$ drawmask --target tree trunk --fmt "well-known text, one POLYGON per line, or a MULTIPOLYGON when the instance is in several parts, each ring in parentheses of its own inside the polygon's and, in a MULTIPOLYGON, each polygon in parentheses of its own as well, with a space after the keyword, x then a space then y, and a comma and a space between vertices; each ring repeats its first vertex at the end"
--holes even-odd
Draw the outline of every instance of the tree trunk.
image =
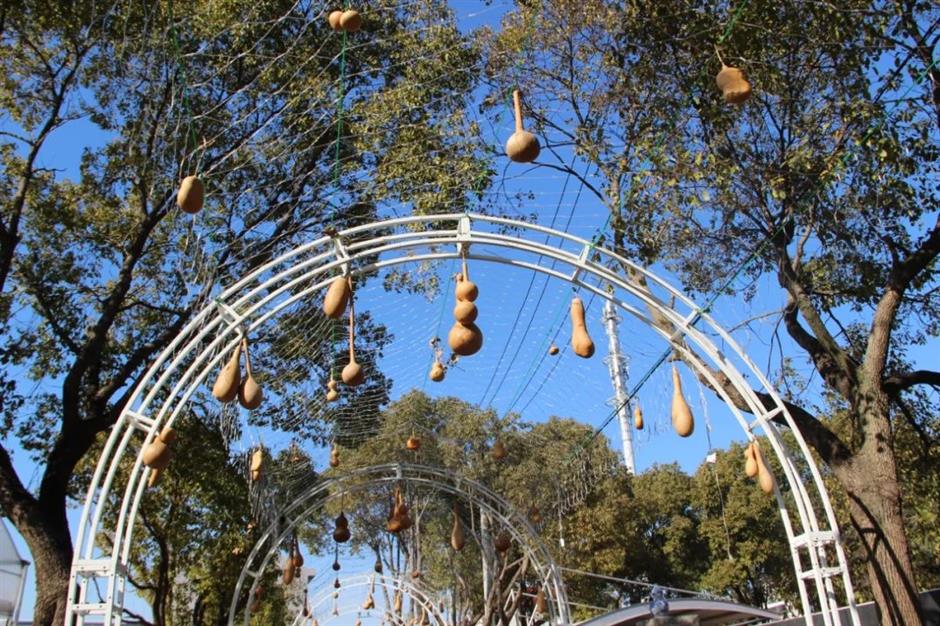
MULTIPOLYGON (((27 543, 34 562, 36 581, 36 597, 33 622, 34 626, 62 626, 65 622, 65 611, 73 550, 67 524, 54 524, 49 522, 49 517, 59 518, 59 515, 51 516, 21 518, 15 525, 27 543)), ((62 517, 64 523, 64 511, 62 517)))
POLYGON ((833 465, 833 470, 847 491, 851 522, 862 543, 869 581, 882 624, 886 626, 911 626, 923 623, 902 512, 902 503, 887 414, 887 405, 876 397, 883 394, 877 393, 868 395, 875 397, 874 401, 859 403, 858 414, 866 432, 865 444, 848 462, 833 465))

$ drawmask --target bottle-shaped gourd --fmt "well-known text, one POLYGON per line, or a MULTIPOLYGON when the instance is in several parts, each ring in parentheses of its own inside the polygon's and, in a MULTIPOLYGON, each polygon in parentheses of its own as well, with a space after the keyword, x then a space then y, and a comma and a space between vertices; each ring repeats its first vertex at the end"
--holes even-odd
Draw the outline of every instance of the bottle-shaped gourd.
POLYGON ((177 196, 177 204, 182 211, 190 214, 194 214, 198 212, 203 208, 204 202, 204 186, 201 180, 193 174, 185 177, 182 181, 177 196))
POLYGON ((435 382, 440 382, 444 380, 446 371, 444 366, 439 360, 435 360, 429 372, 429 379, 435 382))
POLYGON ((220 401, 226 403, 233 401, 238 394, 241 380, 240 367, 240 358, 242 346, 242 342, 238 343, 229 359, 223 367, 213 386, 212 392, 214 397, 220 401))
POLYGON ((502 554, 507 552, 511 546, 511 538, 509 534, 506 530, 501 530, 493 540, 493 547, 497 552, 502 554))
POLYGON ((176 432, 169 426, 162 430, 147 447, 144 451, 142 460, 145 465, 151 468, 151 472, 148 478, 148 486, 151 487, 155 486, 159 480, 163 472, 167 467, 172 457, 172 453, 169 447, 176 439, 176 432))
POLYGON ((477 286, 470 280, 466 261, 464 261, 461 273, 456 276, 457 284, 455 288, 455 297, 457 301, 454 311, 455 323, 448 335, 448 344, 453 352, 461 356, 471 356, 480 350, 483 344, 483 337, 482 332, 474 322, 478 314, 477 308, 474 302, 480 293, 477 286))
POLYGON ((456 551, 461 551, 465 545, 465 535, 462 523, 459 517, 457 507, 454 505, 453 514, 453 523, 450 541, 451 547, 456 551))
POLYGON ((364 373, 360 364, 356 361, 354 344, 355 340, 355 314, 354 299, 351 293, 349 304, 349 362, 343 369, 341 373, 341 377, 344 383, 349 386, 357 386, 363 383, 365 379, 364 373))
POLYGON ((545 595, 543 586, 539 586, 538 590, 536 594, 535 603, 535 614, 539 616, 547 614, 547 607, 545 595))
POLYGON ((636 430, 642 430, 644 426, 643 416, 641 408, 638 402, 634 406, 634 426, 636 430))
POLYGON ((688 437, 693 433, 694 427, 694 420, 689 406, 685 400, 682 389, 680 376, 675 365, 672 366, 672 376, 674 388, 671 411, 672 417, 672 422, 675 432, 682 437, 688 437))
POLYGON ((327 384, 327 391, 325 395, 327 402, 335 402, 339 397, 339 393, 337 388, 338 384, 336 380, 331 378, 327 384))
POLYGON ((246 375, 239 385, 238 398, 240 405, 249 410, 253 410, 259 407, 263 399, 262 389, 253 376, 247 339, 243 339, 243 346, 245 354, 246 375))
POLYGON ((499 461, 505 458, 508 454, 507 450, 505 446, 501 440, 497 439, 494 443, 490 451, 491 457, 495 460, 499 461))
POLYGON ((574 297, 571 302, 570 313, 572 328, 571 343, 573 351, 579 356, 583 358, 590 358, 594 353, 595 347, 587 331, 585 321, 585 313, 582 300, 578 297, 574 297))
POLYGON ((758 467, 756 455, 754 450, 755 444, 750 441, 744 450, 745 462, 745 473, 747 477, 752 478, 758 474, 758 467))
POLYGON ((421 440, 412 434, 406 441, 406 449, 412 451, 418 451, 421 446, 421 440))
POLYGON ((334 540, 338 543, 345 543, 350 539, 351 534, 348 521, 343 512, 342 511, 335 521, 335 527, 333 533, 334 540))
POLYGON ((746 101, 751 94, 752 89, 750 84, 746 79, 742 70, 722 64, 722 68, 716 77, 716 84, 722 92, 725 102, 732 104, 740 104, 746 101))
POLYGON ((758 471, 757 473, 759 486, 764 493, 771 494, 774 492, 775 481, 773 476, 768 467, 756 442, 753 442, 753 452, 756 462, 758 471))
POLYGON ((262 447, 257 447, 252 454, 250 464, 250 470, 251 480, 255 482, 259 481, 263 474, 264 453, 262 447))
POLYGON ((339 276, 332 281, 324 298, 323 305, 324 314, 331 319, 340 319, 346 311, 347 304, 351 293, 350 278, 343 276, 339 276))
MULTIPOLYGON (((467 300, 458 300, 453 311, 454 320, 462 324, 472 324, 477 318, 478 314, 478 310, 474 302, 467 300)), ((457 285, 466 284, 462 282, 457 285)))
POLYGON ((342 29, 347 32, 357 32, 361 29, 362 21, 361 15, 358 11, 350 9, 343 12, 340 18, 340 25, 342 29))
POLYGON ((540 148, 538 140, 534 134, 525 130, 523 125, 521 99, 521 93, 518 89, 513 91, 513 99, 515 123, 515 131, 506 142, 505 150, 507 155, 513 162, 528 163, 533 161, 539 156, 540 148))
POLYGON ((292 558, 288 557, 287 561, 283 569, 282 581, 285 586, 289 586, 293 582, 295 575, 295 567, 292 562, 292 558))
POLYGON ((341 19, 343 12, 342 10, 334 10, 329 13, 328 18, 328 22, 332 30, 338 32, 342 32, 341 19))
POLYGON ((394 597, 393 606, 393 610, 397 613, 401 613, 403 605, 403 598, 401 590, 397 590, 394 597))
POLYGON ((363 610, 371 610, 375 608, 375 604, 372 592, 369 592, 365 600, 362 605, 363 610))
POLYGON ((339 466, 340 462, 340 458, 338 449, 334 442, 331 447, 330 457, 329 462, 330 467, 335 468, 339 466))

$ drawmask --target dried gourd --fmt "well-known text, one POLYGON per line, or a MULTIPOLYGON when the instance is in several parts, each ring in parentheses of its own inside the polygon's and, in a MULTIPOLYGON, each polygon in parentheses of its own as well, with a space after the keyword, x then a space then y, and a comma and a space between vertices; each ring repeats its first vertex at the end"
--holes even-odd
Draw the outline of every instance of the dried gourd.
POLYGON ((333 533, 334 540, 338 543, 344 543, 350 540, 351 534, 348 521, 343 512, 341 512, 339 516, 335 520, 335 527, 333 533))
POLYGON ((182 181, 177 196, 177 204, 182 211, 190 214, 194 214, 198 212, 203 208, 204 202, 204 186, 201 180, 193 174, 185 177, 182 181))
POLYGON ((745 473, 747 477, 752 478, 758 475, 758 467, 756 455, 754 449, 754 443, 750 441, 744 450, 745 462, 745 473))
POLYGON ((681 380, 677 369, 674 364, 672 370, 672 375, 674 390, 672 401, 672 422, 674 429, 679 436, 684 437, 690 436, 694 430, 694 420, 689 406, 685 400, 682 391, 681 380))
POLYGON ((525 130, 523 125, 521 101, 521 93, 518 89, 513 91, 513 98, 515 122, 515 131, 507 141, 505 148, 506 154, 513 162, 528 163, 533 161, 539 156, 540 150, 539 142, 535 135, 525 130))
POLYGON ((455 505, 453 512, 453 525, 450 540, 451 547, 456 551, 461 551, 465 545, 465 535, 462 523, 459 517, 457 508, 455 505))
POLYGON ((289 557, 285 566, 283 570, 282 581, 285 586, 289 586, 293 582, 295 575, 295 568, 290 557, 289 557))
POLYGON ((536 615, 545 615, 547 612, 547 605, 543 586, 540 586, 536 594, 535 603, 535 611, 536 615))
POLYGON ((445 376, 446 370, 443 364, 439 361, 435 360, 429 372, 429 379, 435 382, 440 382, 444 380, 445 376))
POLYGON ((212 392, 214 397, 224 403, 232 402, 238 394, 240 383, 240 358, 242 346, 241 342, 238 343, 228 361, 223 367, 213 386, 212 392))
POLYGON ((371 610, 375 608, 375 602, 371 591, 370 591, 362 605, 363 610, 371 610))
POLYGON ((755 458, 758 470, 757 476, 759 485, 762 491, 767 494, 774 493, 775 481, 773 476, 766 464, 758 446, 756 442, 752 444, 754 457, 755 458))
POLYGON ((383 566, 380 560, 377 559, 374 564, 373 568, 375 572, 381 574, 383 571, 383 566))
POLYGON ((550 356, 554 356, 558 354, 560 350, 558 346, 554 344, 552 344, 549 348, 548 353, 550 356))
POLYGON ((354 345, 355 339, 355 310, 353 298, 350 295, 349 310, 349 362, 343 369, 341 373, 341 377, 344 383, 349 386, 357 386, 363 383, 365 379, 364 373, 360 364, 356 361, 354 345))
POLYGON ((246 376, 239 385, 238 398, 240 405, 249 410, 253 410, 259 407, 263 399, 263 394, 262 389, 253 376, 248 345, 247 340, 243 340, 243 344, 245 352, 246 376))
POLYGON ((402 611, 403 603, 403 596, 401 591, 397 590, 394 597, 393 605, 393 609, 396 613, 400 613, 402 611))
POLYGON ((326 400, 329 402, 335 402, 339 397, 339 393, 337 388, 338 384, 336 380, 331 378, 327 384, 326 400))
POLYGON ((496 536, 493 541, 494 549, 501 554, 507 553, 511 546, 511 538, 509 534, 506 530, 501 530, 496 536))
POLYGON ((490 451, 490 454, 493 459, 498 461, 502 460, 506 457, 508 453, 506 448, 502 441, 497 439, 494 443, 490 451))
POLYGON ((262 478, 263 471, 264 453, 262 447, 257 447, 252 454, 250 464, 250 469, 251 481, 256 482, 262 478))
POLYGON ((633 414, 634 420, 634 426, 636 430, 642 430, 644 426, 643 414, 639 403, 635 403, 633 414))
POLYGON ((349 278, 344 276, 339 276, 332 281, 324 297, 323 306, 323 311, 326 316, 332 319, 340 319, 345 312, 351 293, 351 283, 349 278))
POLYGON ((169 445, 173 443, 177 437, 175 430, 171 427, 167 426, 154 438, 144 451, 142 458, 143 464, 155 470, 161 470, 166 469, 171 459, 172 454, 169 445))
POLYGON ((588 333, 585 322, 585 313, 582 300, 578 297, 573 297, 570 308, 570 315, 572 326, 571 344, 574 353, 583 358, 589 358, 594 354, 595 346, 588 333))
POLYGON ((355 10, 345 10, 340 17, 340 25, 342 29, 347 32, 357 32, 361 29, 362 21, 360 13, 355 10))
POLYGON ((725 102, 732 104, 740 104, 746 101, 750 97, 752 89, 750 84, 746 79, 742 70, 738 68, 730 67, 722 63, 722 67, 716 78, 716 83, 723 95, 725 102))
POLYGON ((448 344, 453 352, 461 356, 470 356, 476 353, 482 348, 483 342, 483 338, 482 331, 473 323, 465 325, 458 322, 450 330, 448 336, 448 344))
MULTIPOLYGON (((468 271, 466 263, 464 261, 462 272, 456 276, 457 284, 455 288, 455 297, 458 302, 473 302, 479 297, 479 290, 476 284, 469 279, 468 271)), ((455 319, 456 317, 456 308, 455 310, 455 319)))
POLYGON ((418 451, 421 446, 421 439, 413 435, 407 439, 406 444, 406 449, 413 451, 418 451))
POLYGON ((332 30, 340 33, 343 29, 340 22, 343 12, 342 10, 335 10, 330 12, 328 16, 328 22, 332 30))
POLYGON ((253 599, 249 607, 249 611, 254 613, 260 610, 262 603, 263 593, 261 587, 256 587, 253 594, 253 599))
MULTIPOLYGON (((472 301, 466 300, 458 300, 453 312, 454 319, 458 322, 464 324, 469 324, 474 322, 478 316, 478 310, 476 306, 472 301)), ((458 285, 467 284, 462 282, 458 285)))

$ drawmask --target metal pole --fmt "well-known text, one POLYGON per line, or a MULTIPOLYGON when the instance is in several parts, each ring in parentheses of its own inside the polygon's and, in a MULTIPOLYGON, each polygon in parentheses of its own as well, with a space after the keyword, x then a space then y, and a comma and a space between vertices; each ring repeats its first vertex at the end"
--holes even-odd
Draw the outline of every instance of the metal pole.
POLYGON ((606 300, 602 314, 602 318, 608 339, 608 356, 604 359, 608 366, 610 376, 615 395, 610 401, 610 405, 617 408, 623 449, 624 464, 631 474, 635 474, 636 470, 630 421, 630 411, 626 381, 628 374, 628 359, 621 354, 618 330, 620 319, 612 301, 606 300))

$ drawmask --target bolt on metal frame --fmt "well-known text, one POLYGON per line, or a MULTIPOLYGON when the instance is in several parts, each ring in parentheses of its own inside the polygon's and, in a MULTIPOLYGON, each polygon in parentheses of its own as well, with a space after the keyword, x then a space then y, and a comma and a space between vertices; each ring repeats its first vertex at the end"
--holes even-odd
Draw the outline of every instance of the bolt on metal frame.
POLYGON ((833 580, 839 578, 852 624, 859 624, 852 586, 835 516, 821 476, 808 447, 775 389, 742 349, 714 319, 663 278, 605 248, 564 232, 518 220, 473 214, 450 214, 430 216, 412 216, 364 224, 299 246, 260 267, 219 292, 174 339, 143 376, 108 438, 89 486, 78 529, 68 597, 66 623, 84 626, 87 615, 100 616, 108 626, 120 625, 129 555, 139 504, 145 490, 148 470, 142 463, 142 452, 163 427, 171 425, 197 390, 247 332, 256 329, 295 302, 315 297, 339 273, 357 275, 399 265, 463 258, 543 273, 608 301, 661 336, 721 397, 749 440, 764 434, 783 469, 774 492, 793 560, 800 599, 808 625, 813 611, 821 612, 825 626, 840 626, 839 600, 833 580), (124 489, 114 527, 104 528, 105 502, 112 489, 124 489), (711 372, 713 368, 728 380, 747 405, 747 416, 739 410, 711 372), (124 455, 132 455, 135 461, 125 484, 114 484, 124 455), (92 581, 105 583, 99 603, 88 600, 92 581), (103 531, 114 537, 111 547, 98 547, 95 537, 103 531), (669 322, 676 331, 669 333, 654 321, 653 316, 669 322), (752 385, 772 401, 773 407, 765 408, 752 385), (781 436, 781 423, 791 433, 794 444, 787 443, 781 436), (642 287, 624 275, 627 270, 646 281, 642 287), (789 488, 784 494, 779 487, 782 481, 789 488))

